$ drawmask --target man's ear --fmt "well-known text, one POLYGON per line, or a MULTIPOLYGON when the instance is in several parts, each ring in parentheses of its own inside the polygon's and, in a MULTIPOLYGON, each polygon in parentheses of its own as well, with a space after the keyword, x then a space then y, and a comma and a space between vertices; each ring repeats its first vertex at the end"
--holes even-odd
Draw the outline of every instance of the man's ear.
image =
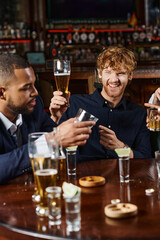
POLYGON ((133 77, 133 73, 132 71, 129 75, 128 80, 128 85, 130 85, 133 77))
POLYGON ((97 68, 98 74, 98 78, 101 79, 102 77, 102 71, 101 71, 98 69, 97 68))
POLYGON ((127 78, 131 81, 133 77, 133 73, 132 71, 129 75, 129 78, 127 78))
POLYGON ((6 99, 5 87, 4 89, 4 87, 0 87, 0 99, 6 99))

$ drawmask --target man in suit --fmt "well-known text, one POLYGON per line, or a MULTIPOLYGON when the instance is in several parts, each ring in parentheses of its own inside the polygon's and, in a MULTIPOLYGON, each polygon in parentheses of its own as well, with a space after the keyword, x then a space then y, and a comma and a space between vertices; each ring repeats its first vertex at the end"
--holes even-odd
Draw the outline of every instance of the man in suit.
MULTIPOLYGON (((43 109, 43 103, 35 87, 35 82, 36 80, 34 72, 32 68, 25 59, 17 55, 9 54, 0 54, 0 183, 3 183, 13 178, 31 170, 30 160, 28 154, 28 148, 27 144, 28 140, 28 134, 34 132, 51 132, 56 125, 49 116, 43 109), (19 139, 16 133, 17 129, 19 130, 19 139)), ((72 118, 60 125, 61 133, 61 139, 63 147, 85 144, 91 132, 89 127, 95 124, 89 122, 81 123, 75 123, 75 119, 72 118)))

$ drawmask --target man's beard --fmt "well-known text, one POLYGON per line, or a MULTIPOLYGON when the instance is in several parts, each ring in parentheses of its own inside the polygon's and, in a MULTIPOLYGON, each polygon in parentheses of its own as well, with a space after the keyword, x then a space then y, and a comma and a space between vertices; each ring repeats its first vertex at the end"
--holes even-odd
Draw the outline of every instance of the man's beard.
POLYGON ((27 106, 23 106, 19 107, 15 106, 12 102, 12 104, 8 103, 7 107, 14 113, 17 114, 31 114, 29 113, 33 112, 34 108, 33 110, 28 110, 27 106))

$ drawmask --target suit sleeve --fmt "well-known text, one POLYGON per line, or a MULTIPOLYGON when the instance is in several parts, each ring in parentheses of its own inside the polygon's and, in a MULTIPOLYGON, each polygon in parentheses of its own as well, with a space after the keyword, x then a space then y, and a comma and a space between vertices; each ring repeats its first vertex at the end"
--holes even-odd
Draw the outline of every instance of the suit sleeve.
POLYGON ((25 116, 23 116, 23 123, 22 128, 23 134, 22 132, 23 138, 23 146, 19 147, 20 148, 15 148, 9 140, 6 135, 7 135, 6 130, 1 128, 0 131, 0 184, 6 183, 8 181, 26 172, 28 172, 32 171, 32 170, 28 153, 28 134, 34 132, 48 132, 52 131, 54 126, 57 126, 52 120, 46 112, 45 111, 44 112, 42 99, 39 96, 37 99, 37 103, 36 105, 33 113, 25 116))
POLYGON ((3 184, 12 179, 26 172, 31 172, 32 170, 29 157, 28 154, 28 144, 26 144, 21 147, 13 150, 13 151, 4 154, 0 154, 0 184, 3 184))

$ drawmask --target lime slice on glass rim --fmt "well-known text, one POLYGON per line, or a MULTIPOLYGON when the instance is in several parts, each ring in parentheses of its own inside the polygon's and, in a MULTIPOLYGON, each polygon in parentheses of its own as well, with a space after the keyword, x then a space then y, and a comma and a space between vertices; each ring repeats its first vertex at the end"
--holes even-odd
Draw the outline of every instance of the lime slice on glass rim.
POLYGON ((78 146, 69 146, 71 147, 67 147, 66 150, 70 151, 74 151, 77 150, 78 146))
POLYGON ((80 193, 81 189, 81 188, 71 183, 63 182, 62 188, 64 193, 64 196, 67 197, 71 198, 75 196, 79 193, 80 193))
POLYGON ((117 154, 117 155, 121 157, 122 156, 128 156, 130 153, 131 149, 129 147, 127 148, 116 148, 115 151, 117 154))

